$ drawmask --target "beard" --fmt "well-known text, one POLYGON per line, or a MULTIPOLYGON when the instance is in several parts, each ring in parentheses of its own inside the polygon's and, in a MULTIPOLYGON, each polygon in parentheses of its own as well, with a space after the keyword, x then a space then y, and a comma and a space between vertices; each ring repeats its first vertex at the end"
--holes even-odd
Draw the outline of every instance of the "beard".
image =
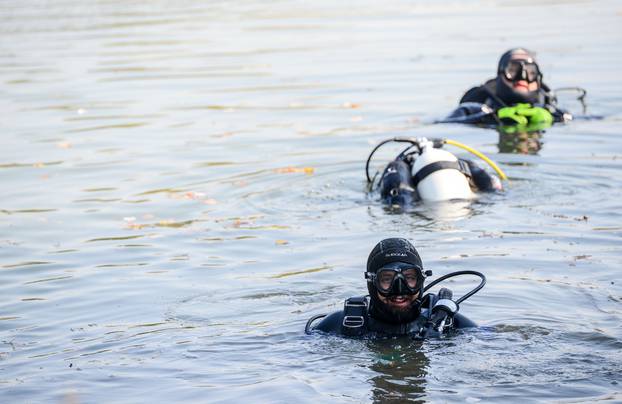
POLYGON ((402 307, 395 307, 385 304, 376 296, 371 295, 371 302, 369 311, 370 315, 377 320, 395 324, 401 324, 410 322, 416 319, 420 314, 420 301, 416 298, 406 306, 402 307))

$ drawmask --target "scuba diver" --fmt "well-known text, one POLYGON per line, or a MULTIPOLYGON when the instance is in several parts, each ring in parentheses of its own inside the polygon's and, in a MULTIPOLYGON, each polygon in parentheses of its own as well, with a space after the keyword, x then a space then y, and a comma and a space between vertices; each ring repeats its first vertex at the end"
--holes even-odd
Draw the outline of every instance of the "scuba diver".
POLYGON ((477 327, 475 323, 458 312, 461 303, 481 289, 485 284, 486 280, 483 274, 475 271, 459 271, 442 276, 424 287, 425 278, 432 275, 431 270, 424 270, 421 259, 415 248, 408 240, 401 238, 389 238, 381 241, 373 248, 368 258, 365 275, 369 296, 353 297, 346 299, 343 310, 327 315, 318 315, 311 318, 306 324, 305 331, 308 335, 314 331, 343 336, 358 337, 362 336, 381 337, 409 336, 415 339, 423 339, 431 337, 440 337, 452 330, 471 327, 477 327), (457 300, 453 300, 453 293, 447 288, 440 289, 438 295, 424 292, 442 281, 460 275, 477 275, 481 280, 478 286, 457 300), (315 327, 312 323, 321 318, 321 320, 315 327))
MULTIPOLYGON (((555 93, 542 81, 543 75, 535 59, 534 53, 523 48, 513 48, 504 53, 499 60, 496 77, 479 86, 470 89, 463 96, 457 109, 438 123, 463 123, 487 125, 519 125, 527 127, 527 131, 542 129, 550 126, 555 122, 566 122, 573 119, 572 115, 558 107, 555 93)), ((585 90, 573 87, 558 90, 576 90, 584 92, 579 98, 582 103, 585 96, 585 90)))
POLYGON ((474 191, 485 191, 490 192, 502 190, 502 185, 500 179, 508 179, 496 164, 479 152, 467 146, 455 141, 447 139, 403 138, 392 138, 381 142, 371 152, 366 163, 366 175, 370 191, 379 188, 382 200, 389 205, 403 207, 420 200, 433 202, 457 199, 471 199, 475 197, 474 191), (372 178, 369 173, 370 162, 374 154, 384 145, 393 142, 409 144, 396 158, 387 165, 375 186, 375 180, 378 173, 372 178), (466 159, 459 159, 451 153, 440 148, 445 144, 450 144, 467 150, 486 161, 497 173, 499 177, 489 173, 470 160, 466 159))

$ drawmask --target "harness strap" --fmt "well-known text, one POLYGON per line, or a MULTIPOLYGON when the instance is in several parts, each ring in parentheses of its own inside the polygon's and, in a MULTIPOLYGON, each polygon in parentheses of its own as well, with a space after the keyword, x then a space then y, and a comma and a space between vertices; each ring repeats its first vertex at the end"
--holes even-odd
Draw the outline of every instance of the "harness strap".
POLYGON ((347 336, 358 336, 362 335, 366 332, 368 320, 367 317, 367 301, 365 297, 352 297, 345 300, 344 307, 344 315, 341 329, 343 334, 347 336))
POLYGON ((431 163, 423 167, 414 175, 413 180, 415 186, 425 178, 434 172, 445 169, 455 169, 459 171, 471 179, 472 175, 468 163, 460 159, 456 161, 439 161, 431 163))

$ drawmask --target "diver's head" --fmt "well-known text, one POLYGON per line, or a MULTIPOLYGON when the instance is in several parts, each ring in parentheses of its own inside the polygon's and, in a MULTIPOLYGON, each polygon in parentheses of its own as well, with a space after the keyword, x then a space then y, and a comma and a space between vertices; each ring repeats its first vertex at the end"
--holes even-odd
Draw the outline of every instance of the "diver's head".
POLYGON ((401 238, 389 238, 379 242, 373 249, 368 257, 366 273, 365 274, 371 302, 370 309, 370 315, 378 320, 393 323, 404 323, 414 320, 420 313, 421 297, 423 293, 424 277, 421 258, 415 248, 408 240, 401 238))
POLYGON ((527 103, 534 104, 543 102, 541 95, 542 74, 536 61, 534 53, 523 48, 515 48, 509 50, 502 55, 499 61, 496 80, 497 86, 497 92, 500 97, 506 104, 510 105, 518 103, 527 103))

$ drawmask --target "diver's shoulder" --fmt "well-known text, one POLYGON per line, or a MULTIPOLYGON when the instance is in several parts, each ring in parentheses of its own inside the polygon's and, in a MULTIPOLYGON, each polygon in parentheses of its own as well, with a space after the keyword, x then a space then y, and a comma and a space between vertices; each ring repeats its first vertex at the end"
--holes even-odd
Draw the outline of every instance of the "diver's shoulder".
POLYGON ((341 334, 341 329, 343 321, 344 314, 343 310, 339 310, 341 311, 336 311, 327 315, 315 326, 311 328, 312 331, 317 330, 325 333, 336 334, 341 334))
POLYGON ((305 330, 308 333, 316 331, 332 334, 350 336, 361 336, 367 332, 368 322, 368 311, 369 305, 368 296, 355 296, 345 300, 343 310, 337 311, 327 315, 321 315, 315 316, 308 320, 305 330), (312 325, 320 319, 316 326, 312 325))
POLYGON ((454 322, 454 328, 458 329, 465 328, 469 328, 478 327, 476 323, 464 315, 460 313, 456 313, 453 320, 454 322))
POLYGON ((495 79, 490 79, 481 85, 475 86, 466 91, 458 103, 475 102, 483 104, 489 97, 491 92, 494 94, 496 91, 496 83, 495 79))
POLYGON ((461 104, 468 102, 472 102, 483 103, 485 99, 485 93, 481 85, 479 86, 473 87, 466 91, 458 103, 461 104))
POLYGON ((466 163, 468 166, 468 175, 470 184, 475 187, 478 191, 489 192, 501 191, 503 188, 501 181, 497 176, 489 173, 470 159, 460 158, 459 161, 466 163))

